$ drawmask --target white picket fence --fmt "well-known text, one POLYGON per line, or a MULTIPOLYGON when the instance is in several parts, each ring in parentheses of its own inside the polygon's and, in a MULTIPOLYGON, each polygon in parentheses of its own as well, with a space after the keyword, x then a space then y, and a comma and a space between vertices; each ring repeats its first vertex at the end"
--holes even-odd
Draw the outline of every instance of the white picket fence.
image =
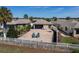
POLYGON ((51 49, 56 47, 63 48, 68 48, 77 49, 75 48, 79 49, 79 44, 74 44, 62 43, 56 43, 52 42, 52 43, 43 42, 33 41, 29 40, 25 40, 14 38, 7 38, 5 41, 3 38, 0 38, 1 39, 0 42, 1 43, 3 43, 13 45, 25 46, 29 47, 33 48, 31 47, 36 48, 40 48, 51 49))

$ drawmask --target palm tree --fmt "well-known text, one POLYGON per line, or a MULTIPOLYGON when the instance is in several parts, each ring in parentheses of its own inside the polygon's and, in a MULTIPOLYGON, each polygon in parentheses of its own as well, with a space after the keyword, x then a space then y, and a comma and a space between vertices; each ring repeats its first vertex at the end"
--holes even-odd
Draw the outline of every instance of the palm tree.
POLYGON ((0 23, 2 23, 3 29, 3 34, 5 40, 6 38, 6 30, 7 26, 6 23, 11 21, 13 16, 10 10, 5 7, 1 7, 0 10, 0 23))

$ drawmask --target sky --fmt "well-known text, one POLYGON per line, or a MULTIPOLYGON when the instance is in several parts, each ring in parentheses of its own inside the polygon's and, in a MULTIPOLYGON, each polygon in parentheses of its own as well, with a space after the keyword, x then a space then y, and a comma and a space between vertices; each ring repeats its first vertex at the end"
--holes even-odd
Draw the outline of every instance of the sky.
POLYGON ((30 16, 37 17, 49 17, 47 18, 56 17, 60 17, 58 18, 63 17, 61 18, 65 17, 69 17, 67 16, 72 17, 79 17, 79 6, 5 6, 9 9, 10 9, 13 14, 14 17, 21 17, 22 18, 24 14, 28 14, 29 18, 30 16))

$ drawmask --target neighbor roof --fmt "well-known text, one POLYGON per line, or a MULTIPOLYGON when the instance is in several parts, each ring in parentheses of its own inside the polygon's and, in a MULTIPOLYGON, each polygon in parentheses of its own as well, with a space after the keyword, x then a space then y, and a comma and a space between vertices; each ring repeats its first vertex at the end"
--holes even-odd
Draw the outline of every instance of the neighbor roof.
POLYGON ((75 26, 74 28, 79 28, 79 21, 75 26))
POLYGON ((73 21, 52 21, 52 24, 55 25, 59 25, 63 27, 65 26, 74 27, 75 27, 75 25, 79 22, 73 21))
POLYGON ((32 22, 28 19, 17 19, 16 21, 14 18, 12 22, 8 22, 7 24, 12 25, 24 24, 28 24, 32 22))

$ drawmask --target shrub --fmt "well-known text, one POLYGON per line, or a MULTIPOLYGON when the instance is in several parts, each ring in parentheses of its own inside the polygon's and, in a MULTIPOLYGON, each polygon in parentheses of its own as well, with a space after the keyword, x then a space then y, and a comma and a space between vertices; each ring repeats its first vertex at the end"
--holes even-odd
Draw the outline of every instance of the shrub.
POLYGON ((16 29, 15 31, 15 28, 12 26, 10 26, 8 32, 7 33, 7 37, 13 38, 17 38, 19 33, 16 29))
POLYGON ((29 24, 26 28, 26 31, 28 31, 32 28, 31 27, 29 24))
POLYGON ((21 32, 25 31, 29 31, 31 28, 31 26, 29 25, 25 26, 17 26, 17 30, 21 32))

